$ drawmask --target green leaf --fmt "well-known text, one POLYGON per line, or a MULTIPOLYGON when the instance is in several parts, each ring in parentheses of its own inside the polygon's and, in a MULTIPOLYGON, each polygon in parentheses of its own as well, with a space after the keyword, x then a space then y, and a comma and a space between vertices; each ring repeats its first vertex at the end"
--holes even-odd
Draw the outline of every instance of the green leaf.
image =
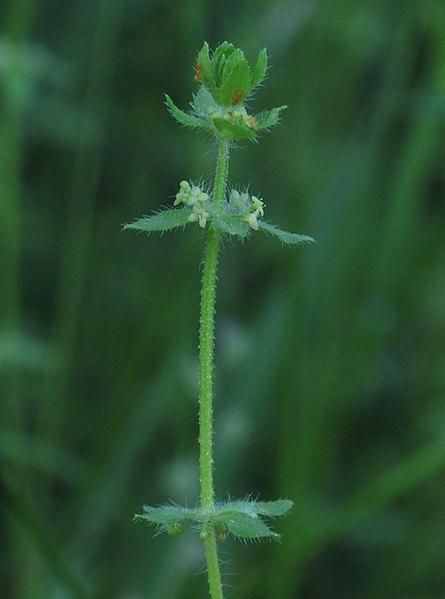
POLYGON ((181 208, 179 209, 171 209, 162 211, 149 216, 144 217, 124 226, 124 230, 133 230, 149 232, 161 232, 171 230, 189 224, 189 217, 193 211, 189 209, 181 208))
POLYGON ((226 41, 225 41, 216 48, 213 53, 212 58, 213 69, 215 86, 219 89, 222 79, 222 75, 224 67, 226 61, 230 56, 236 49, 234 45, 226 41))
POLYGON ((167 105, 172 115, 177 121, 183 125, 188 127, 202 129, 213 134, 215 134, 213 130, 210 126, 208 122, 201 118, 185 112, 180 109, 176 106, 168 95, 165 95, 167 105))
POLYGON ((196 523, 200 531, 207 530, 213 525, 216 531, 222 533, 229 532, 236 537, 243 539, 257 539, 270 538, 278 540, 280 535, 274 532, 263 520, 260 516, 264 516, 272 518, 286 514, 293 505, 290 500, 281 500, 270 502, 260 502, 249 500, 240 500, 216 504, 215 510, 204 510, 200 508, 187 508, 172 504, 156 507, 144 506, 144 515, 135 515, 134 520, 148 523, 157 526, 160 532, 167 532, 171 537, 182 532, 183 524, 188 523, 196 523))
POLYGON ((263 49, 258 52, 258 54, 256 58, 250 69, 250 91, 251 91, 261 84, 264 79, 267 70, 268 58, 266 49, 263 49))
POLYGON ((220 61, 223 56, 226 58, 232 54, 236 50, 235 46, 231 43, 224 41, 216 47, 214 51, 212 56, 212 60, 215 64, 220 61))
POLYGON ((230 533, 239 538, 248 539, 255 539, 271 537, 277 539, 279 538, 279 535, 271 530, 255 513, 249 514, 242 511, 229 510, 220 512, 211 520, 217 523, 221 523, 225 525, 230 533))
POLYGON ((242 511, 248 514, 254 514, 273 518, 285 515, 293 506, 293 502, 285 499, 284 500, 280 500, 268 502, 261 502, 253 500, 246 500, 230 501, 225 504, 220 505, 220 509, 242 511))
POLYGON ((286 244, 292 245, 296 245, 306 243, 315 243, 314 239, 308 236, 283 231, 274 225, 261 220, 258 220, 258 228, 278 238, 282 242, 286 244))
POLYGON ((211 111, 218 112, 218 110, 221 110, 219 106, 216 102, 211 94, 203 85, 194 97, 192 104, 193 109, 198 115, 208 119, 209 117, 209 110, 211 111))
POLYGON ((249 91, 250 81, 250 71, 248 63, 244 58, 240 59, 236 56, 237 52, 232 54, 236 57, 236 62, 232 65, 231 63, 232 55, 227 62, 227 71, 225 68, 223 75, 223 79, 218 94, 218 101, 224 106, 228 107, 243 102, 249 91))
POLYGON ((284 499, 283 500, 279 500, 267 502, 256 502, 254 509, 255 513, 261 515, 273 518, 276 517, 283 516, 290 511, 293 506, 293 501, 284 499))
POLYGON ((238 139, 255 138, 255 130, 249 127, 236 123, 225 118, 219 117, 215 117, 212 119, 215 126, 221 134, 220 137, 227 139, 238 139))
POLYGON ((267 129, 272 127, 279 122, 279 118, 280 112, 286 109, 288 106, 284 105, 261 113, 256 115, 256 119, 259 129, 267 129))
POLYGON ((239 63, 243 61, 245 62, 244 54, 242 50, 234 48, 230 54, 226 52, 224 55, 224 63, 221 59, 220 63, 221 67, 221 71, 220 88, 227 82, 230 77, 233 70, 237 65, 239 63))
POLYGON ((141 514, 137 514, 133 517, 135 521, 145 521, 151 524, 160 525, 174 525, 185 521, 185 515, 177 509, 171 508, 153 508, 147 513, 141 514))
POLYGON ((145 521, 158 526, 169 525, 173 525, 196 519, 199 514, 199 510, 187 508, 173 504, 156 507, 148 506, 144 506, 144 514, 138 514, 134 516, 134 521, 145 521))
POLYGON ((219 234, 227 234, 239 236, 243 238, 247 236, 250 231, 250 228, 248 223, 243 215, 233 214, 223 214, 213 219, 211 225, 215 232, 219 234))
POLYGON ((214 66, 210 60, 208 43, 204 41, 204 44, 198 55, 198 61, 202 84, 209 89, 212 94, 215 94, 216 90, 214 83, 214 66))

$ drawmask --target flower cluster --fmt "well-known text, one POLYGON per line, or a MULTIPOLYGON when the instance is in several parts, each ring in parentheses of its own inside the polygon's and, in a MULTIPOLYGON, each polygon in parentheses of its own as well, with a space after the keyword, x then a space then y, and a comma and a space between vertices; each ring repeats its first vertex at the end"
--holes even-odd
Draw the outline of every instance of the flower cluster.
POLYGON ((198 221, 201 227, 205 228, 207 220, 210 215, 206 208, 208 207, 209 195, 203 191, 199 186, 192 185, 184 180, 180 182, 180 190, 176 195, 174 206, 182 204, 192 208, 193 212, 188 218, 189 222, 194 222, 198 221))
POLYGON ((262 199, 255 196, 251 196, 246 192, 240 192, 236 189, 232 189, 229 197, 229 201, 227 206, 227 210, 229 213, 242 215, 248 223, 251 228, 258 231, 258 218, 264 216, 264 209, 265 205, 262 199))
MULTIPOLYGON (((184 180, 179 183, 179 191, 176 195, 174 203, 175 207, 181 205, 192 210, 188 217, 188 222, 198 222, 201 227, 205 227, 212 214, 211 198, 201 187, 184 180)), ((264 209, 265 205, 262 199, 255 196, 251 196, 246 192, 241 192, 232 188, 224 207, 224 214, 235 216, 246 222, 253 230, 258 230, 258 219, 264 216, 264 209)))
POLYGON ((264 216, 264 208, 265 204, 263 203, 262 199, 255 197, 257 196, 251 196, 251 202, 252 210, 248 216, 248 223, 254 230, 258 230, 258 217, 264 216))

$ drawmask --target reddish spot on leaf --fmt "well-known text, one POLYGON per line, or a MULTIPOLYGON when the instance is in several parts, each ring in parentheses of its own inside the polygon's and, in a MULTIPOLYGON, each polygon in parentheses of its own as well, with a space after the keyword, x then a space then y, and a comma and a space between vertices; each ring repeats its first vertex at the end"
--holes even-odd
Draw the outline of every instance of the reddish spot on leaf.
POLYGON ((251 127, 256 131, 260 130, 259 129, 258 124, 256 120, 255 116, 249 116, 249 120, 248 118, 251 127))
POLYGON ((200 63, 198 62, 195 67, 195 71, 193 79, 196 81, 200 80, 202 76, 202 73, 200 63))
POLYGON ((241 90, 237 90, 232 99, 232 105, 235 106, 241 102, 244 98, 244 92, 241 90))

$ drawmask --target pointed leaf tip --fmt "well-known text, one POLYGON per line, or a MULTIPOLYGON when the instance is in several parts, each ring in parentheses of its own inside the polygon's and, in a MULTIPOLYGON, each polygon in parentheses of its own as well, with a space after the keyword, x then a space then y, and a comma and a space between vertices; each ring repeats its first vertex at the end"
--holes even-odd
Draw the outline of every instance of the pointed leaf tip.
POLYGON ((162 232, 167 231, 184 226, 189 224, 189 218, 193 210, 180 208, 182 209, 174 209, 166 210, 144 217, 124 226, 124 230, 134 230, 146 232, 162 232))
POLYGON ((197 129, 201 129, 207 132, 214 133, 213 129, 209 125, 204 119, 194 115, 186 112, 178 108, 167 94, 165 95, 166 104, 171 114, 175 120, 184 126, 197 129))
POLYGON ((271 530, 255 513, 251 514, 240 511, 233 510, 219 513, 214 519, 215 522, 224 524, 232 535, 239 538, 254 540, 252 539, 273 538, 278 539, 280 535, 271 530))
POLYGON ((256 118, 257 124, 260 130, 265 129, 269 129, 279 123, 280 118, 280 114, 283 110, 287 109, 287 105, 282 105, 282 106, 265 111, 257 115, 256 118))
POLYGON ((283 516, 291 510, 293 506, 293 502, 291 500, 284 499, 280 500, 266 502, 256 502, 255 511, 257 514, 269 517, 276 517, 283 516))
POLYGON ((275 225, 261 220, 259 220, 258 225, 259 229, 278 238, 282 243, 290 245, 296 245, 308 243, 315 243, 315 241, 312 237, 308 236, 284 231, 275 225))
POLYGON ((257 56, 254 62, 251 67, 250 72, 250 85, 251 91, 260 85, 264 79, 266 74, 268 61, 267 51, 264 47, 263 49, 259 51, 257 56))

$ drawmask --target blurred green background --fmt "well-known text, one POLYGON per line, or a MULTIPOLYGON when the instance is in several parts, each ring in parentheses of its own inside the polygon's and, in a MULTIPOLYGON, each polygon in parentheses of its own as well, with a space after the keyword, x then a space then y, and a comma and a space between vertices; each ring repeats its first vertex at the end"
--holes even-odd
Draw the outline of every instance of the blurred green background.
POLYGON ((272 66, 265 86, 255 96, 253 111, 288 103, 281 125, 257 144, 244 143, 231 159, 231 180, 261 194, 267 205, 267 218, 286 229, 315 236, 318 245, 291 250, 260 234, 244 244, 227 243, 222 255, 219 282, 216 360, 216 485, 220 498, 260 494, 263 501, 285 496, 296 501, 292 515, 276 523, 284 542, 245 546, 230 539, 220 545, 228 599, 373 598, 434 599, 445 597, 445 182, 445 6, 442 0, 317 0, 289 0, 232 2, 123 0, 3 0, 0 11, 0 528, 2 597, 14 599, 196 599, 207 596, 202 547, 189 531, 173 541, 131 521, 143 504, 170 500, 193 505, 198 496, 197 445, 197 332, 202 234, 195 230, 159 238, 120 232, 121 225, 171 202, 181 178, 211 177, 216 155, 203 137, 178 127, 162 105, 164 91, 185 109, 194 90, 193 61, 205 38, 213 46, 226 39, 243 48, 251 61, 260 47, 268 47, 272 66))

